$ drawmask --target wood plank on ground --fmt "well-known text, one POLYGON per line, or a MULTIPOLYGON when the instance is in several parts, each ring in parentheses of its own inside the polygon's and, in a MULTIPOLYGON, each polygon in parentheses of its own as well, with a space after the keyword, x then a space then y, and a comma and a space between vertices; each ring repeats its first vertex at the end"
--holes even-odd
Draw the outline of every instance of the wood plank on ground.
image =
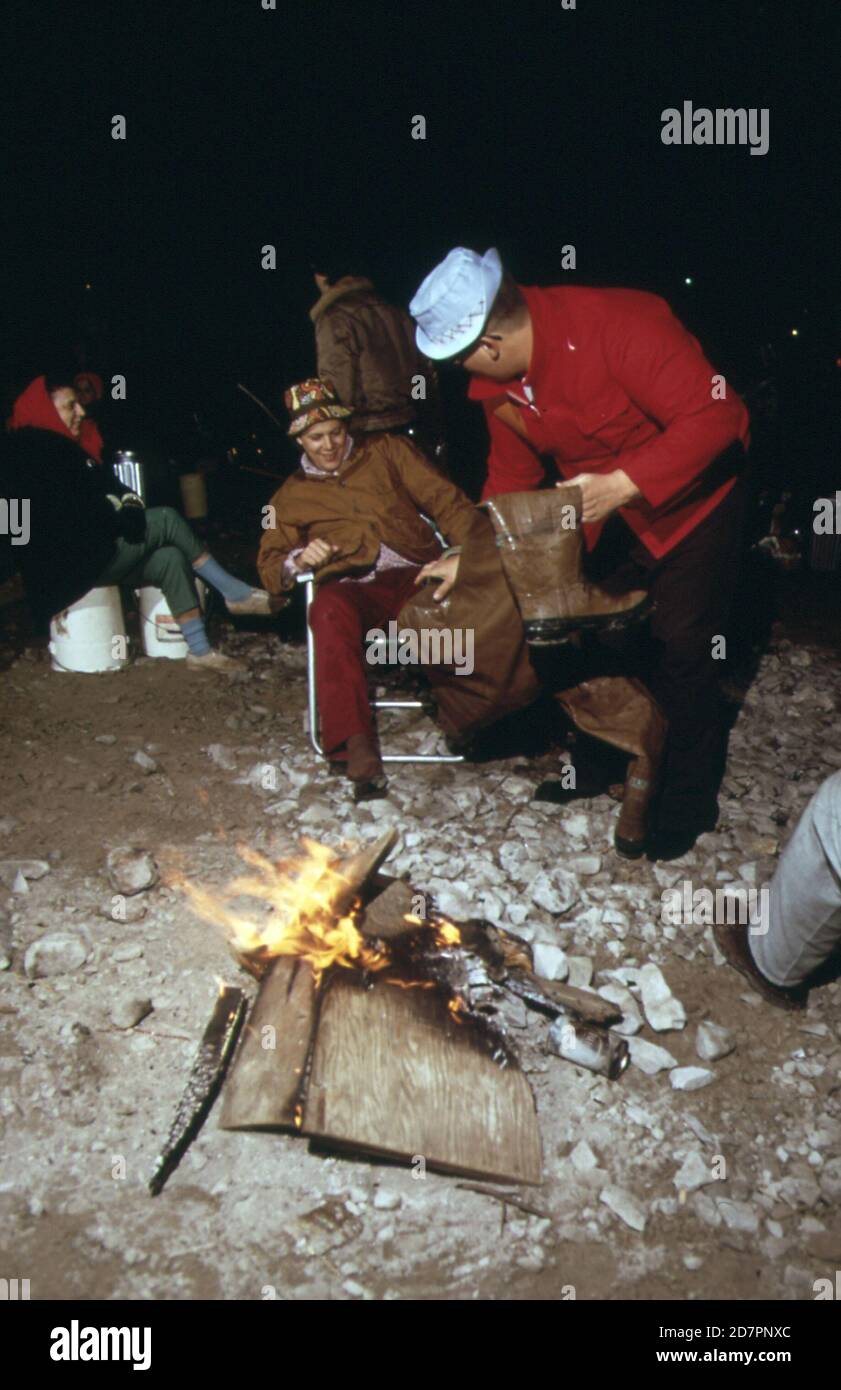
POLYGON ((245 1028, 224 1089, 220 1125, 224 1129, 297 1128, 296 1118, 317 1012, 317 994, 312 971, 308 964, 296 958, 282 957, 275 961, 264 978, 245 1028))
POLYGON ((541 1142, 531 1087, 516 1066, 501 1068, 481 1046, 471 1025, 456 1022, 438 991, 399 988, 378 980, 366 990, 357 979, 336 971, 322 1001, 309 1078, 302 1130, 311 1138, 367 1152, 410 1160, 422 1155, 428 1168, 503 1181, 537 1184, 542 1181, 541 1142))

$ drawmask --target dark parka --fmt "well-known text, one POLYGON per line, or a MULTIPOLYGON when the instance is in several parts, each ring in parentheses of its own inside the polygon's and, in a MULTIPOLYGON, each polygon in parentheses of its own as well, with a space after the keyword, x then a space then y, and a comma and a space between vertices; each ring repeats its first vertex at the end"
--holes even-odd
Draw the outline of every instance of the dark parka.
POLYGON ((43 629, 52 616, 71 605, 91 589, 114 556, 125 524, 107 495, 121 496, 128 491, 106 466, 89 465, 83 449, 54 431, 25 428, 0 435, 0 497, 29 505, 29 538, 26 544, 12 544, 12 537, 5 535, 0 538, 21 573, 37 626, 43 629))
POLYGON ((342 403, 354 410, 353 428, 360 432, 398 429, 412 422, 418 413, 412 394, 412 377, 425 371, 415 343, 413 322, 405 311, 389 303, 378 294, 369 280, 345 276, 321 297, 309 312, 315 328, 318 376, 332 382, 342 403))

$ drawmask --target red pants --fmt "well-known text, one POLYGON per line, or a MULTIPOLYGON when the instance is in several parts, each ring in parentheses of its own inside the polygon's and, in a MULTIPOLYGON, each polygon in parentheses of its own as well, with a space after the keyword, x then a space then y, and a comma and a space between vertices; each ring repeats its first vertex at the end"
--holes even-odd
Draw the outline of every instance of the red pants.
POLYGON ((391 619, 395 619, 407 599, 415 592, 414 581, 420 567, 412 566, 387 570, 369 581, 330 582, 318 590, 310 609, 310 625, 314 636, 316 655, 316 691, 323 748, 332 755, 354 734, 374 735, 374 721, 370 702, 363 639, 370 628, 384 628, 391 619))

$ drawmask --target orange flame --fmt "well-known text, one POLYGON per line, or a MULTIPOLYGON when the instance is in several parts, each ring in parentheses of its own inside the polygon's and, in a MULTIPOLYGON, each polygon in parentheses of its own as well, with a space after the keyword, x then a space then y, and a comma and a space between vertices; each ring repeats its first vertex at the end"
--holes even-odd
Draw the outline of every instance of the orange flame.
MULTIPOLYGON (((352 886, 335 863, 337 856, 335 849, 304 839, 302 857, 288 863, 275 863, 251 847, 237 845, 238 854, 256 872, 236 878, 216 893, 189 881, 180 870, 171 871, 166 881, 184 892, 198 916, 225 929, 232 945, 244 962, 265 962, 280 956, 294 956, 310 964, 317 984, 330 966, 380 972, 393 963, 387 946, 374 946, 355 925, 361 903, 351 899, 352 886), (236 900, 245 898, 266 906, 262 918, 254 908, 246 912, 236 900)), ((410 925, 425 926, 433 932, 435 945, 442 949, 461 943, 459 928, 446 921, 426 922, 408 913, 404 919, 410 925)), ((434 988, 432 981, 389 978, 386 982, 404 988, 434 988)), ((464 1004, 454 1001, 451 1007, 456 1018, 464 1004)))
POLYGON ((305 855, 290 865, 275 863, 248 846, 237 846, 241 858, 257 872, 236 878, 217 894, 192 883, 179 873, 169 880, 186 894, 199 917, 225 928, 234 947, 241 955, 269 959, 280 956, 297 956, 310 964, 317 981, 330 965, 379 971, 389 964, 388 952, 369 945, 354 924, 359 904, 347 902, 350 884, 332 865, 337 853, 329 847, 304 840, 305 855), (244 896, 266 904, 269 910, 263 920, 232 906, 233 901, 244 896))

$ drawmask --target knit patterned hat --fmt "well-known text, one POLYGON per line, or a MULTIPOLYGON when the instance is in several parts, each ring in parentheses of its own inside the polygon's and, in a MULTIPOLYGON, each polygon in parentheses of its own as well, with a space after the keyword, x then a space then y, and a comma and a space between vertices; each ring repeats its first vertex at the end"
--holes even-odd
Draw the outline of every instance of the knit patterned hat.
POLYGON ((287 433, 294 438, 315 424, 330 419, 342 419, 352 415, 352 410, 340 404, 332 383, 318 378, 311 378, 289 388, 284 394, 284 402, 292 420, 287 433))

